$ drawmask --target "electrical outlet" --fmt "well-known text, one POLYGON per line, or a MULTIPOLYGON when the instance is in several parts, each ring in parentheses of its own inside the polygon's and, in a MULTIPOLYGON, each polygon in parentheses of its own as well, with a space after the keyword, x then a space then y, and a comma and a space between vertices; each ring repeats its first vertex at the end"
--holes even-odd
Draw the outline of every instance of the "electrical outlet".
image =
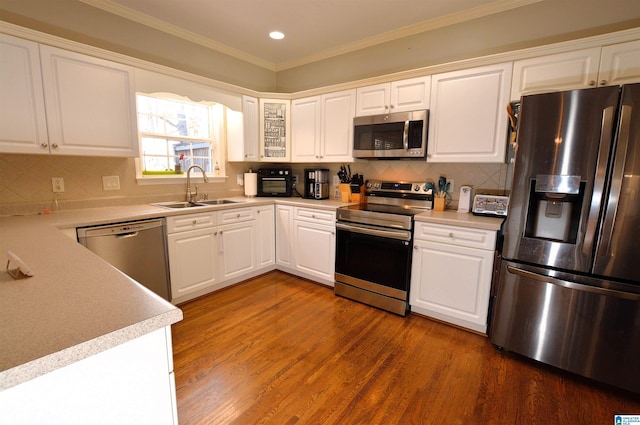
POLYGON ((103 185, 103 190, 107 191, 110 190, 120 190, 120 187, 119 176, 104 176, 102 177, 103 185))
POLYGON ((296 185, 298 184, 298 175, 293 175, 293 184, 296 185))
POLYGON ((237 174, 236 177, 236 184, 240 186, 244 186, 244 174, 237 174))
POLYGON ((65 192, 64 181, 65 180, 61 177, 52 177, 51 182, 52 180, 52 191, 55 193, 60 193, 65 192))

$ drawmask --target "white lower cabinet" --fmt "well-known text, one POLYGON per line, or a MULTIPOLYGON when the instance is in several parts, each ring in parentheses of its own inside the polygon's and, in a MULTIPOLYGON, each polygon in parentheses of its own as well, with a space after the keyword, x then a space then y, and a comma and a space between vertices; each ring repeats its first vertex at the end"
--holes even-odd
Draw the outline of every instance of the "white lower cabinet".
POLYGON ((294 210, 293 231, 294 269, 296 273, 304 277, 308 277, 315 280, 319 280, 323 283, 333 286, 335 270, 335 211, 316 210, 296 207, 294 210))
POLYGON ((167 217, 167 234, 171 283, 171 302, 178 304, 257 275, 275 267, 275 243, 274 210, 273 204, 259 207, 245 207, 167 217))
POLYGON ((486 332, 496 236, 495 231, 425 223, 416 223, 414 234, 414 247, 410 295, 410 303, 412 311, 482 333, 486 332))
POLYGON ((0 423, 16 425, 48 424, 53 425, 109 424, 178 425, 170 326, 147 334, 0 392, 0 423))
POLYGON ((225 280, 241 276, 253 272, 256 268, 257 225, 255 220, 225 225, 219 227, 218 242, 219 249, 218 250, 220 269, 220 276, 222 280, 225 280))
POLYGON ((215 225, 215 213, 205 213, 203 214, 193 214, 171 217, 167 217, 167 235, 171 288, 171 299, 174 304, 179 303, 206 293, 218 283, 218 231, 215 225), (181 229, 189 226, 194 230, 175 230, 176 228, 181 229))
POLYGON ((275 228, 276 234, 276 265, 288 270, 293 270, 293 207, 285 205, 275 205, 275 218, 276 224, 275 228))
POLYGON ((256 207, 257 233, 257 239, 256 243, 257 251, 257 268, 261 270, 266 268, 275 267, 276 234, 275 231, 275 220, 274 205, 266 205, 268 206, 256 207))

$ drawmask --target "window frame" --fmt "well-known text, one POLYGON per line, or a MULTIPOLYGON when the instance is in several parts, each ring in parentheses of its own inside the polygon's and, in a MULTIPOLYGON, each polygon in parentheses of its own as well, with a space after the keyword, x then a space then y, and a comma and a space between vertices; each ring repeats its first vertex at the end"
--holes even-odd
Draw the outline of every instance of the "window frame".
MULTIPOLYGON (((154 98, 192 103, 206 106, 210 108, 210 116, 209 129, 210 139, 195 138, 188 136, 173 137, 156 133, 142 132, 138 129, 138 145, 140 149, 139 155, 135 159, 136 179, 139 185, 156 184, 183 184, 187 177, 187 169, 184 169, 182 174, 144 174, 142 141, 143 137, 151 137, 180 140, 194 142, 211 143, 211 166, 213 171, 205 173, 210 182, 225 182, 227 178, 225 169, 226 147, 226 121, 227 107, 220 103, 205 100, 199 101, 194 101, 188 97, 166 92, 158 92, 150 93, 136 92, 136 126, 138 122, 138 111, 137 107, 138 95, 154 98), (214 168, 217 162, 219 169, 219 175, 215 174, 214 168)), ((198 169, 196 177, 201 174, 198 169)))

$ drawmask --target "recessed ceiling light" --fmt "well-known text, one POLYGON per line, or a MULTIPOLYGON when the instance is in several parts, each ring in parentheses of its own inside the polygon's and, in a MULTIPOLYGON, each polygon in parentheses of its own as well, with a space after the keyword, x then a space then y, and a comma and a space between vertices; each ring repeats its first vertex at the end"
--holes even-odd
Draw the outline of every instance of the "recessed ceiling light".
POLYGON ((279 40, 284 38, 285 36, 282 32, 276 31, 271 31, 269 35, 272 39, 279 40))

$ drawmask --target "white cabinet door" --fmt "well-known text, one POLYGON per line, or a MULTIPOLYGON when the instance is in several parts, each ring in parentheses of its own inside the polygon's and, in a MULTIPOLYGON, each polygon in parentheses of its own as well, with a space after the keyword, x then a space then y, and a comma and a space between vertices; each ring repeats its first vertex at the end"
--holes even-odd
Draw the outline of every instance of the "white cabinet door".
POLYGON ((227 110, 227 157, 229 161, 259 161, 259 102, 257 98, 250 96, 242 95, 242 112, 227 110))
POLYGON ((321 95, 312 97, 293 100, 291 116, 292 120, 291 130, 292 136, 292 162, 320 162, 321 125, 321 95))
POLYGON ((355 101, 356 97, 355 90, 347 90, 323 95, 321 100, 322 104, 321 113, 321 129, 320 162, 349 162, 353 161, 352 153, 353 139, 353 119, 355 115, 355 101))
POLYGON ((293 261, 293 206, 277 205, 275 206, 276 214, 275 218, 276 222, 276 265, 291 269, 292 269, 294 264, 293 261))
POLYGON ((259 139, 260 161, 275 162, 289 162, 291 159, 291 133, 291 101, 278 99, 269 99, 261 98, 259 101, 259 139))
POLYGON ((275 264, 275 251, 276 247, 275 224, 275 219, 274 206, 269 205, 256 208, 257 222, 257 267, 258 269, 270 267, 275 264))
POLYGON ((134 71, 131 67, 92 57, 47 46, 41 44, 40 51, 50 145, 52 153, 71 155, 134 157, 138 155, 138 142, 135 99, 134 71))
POLYGON ((410 295, 410 303, 414 312, 422 314, 480 332, 486 332, 494 252, 490 251, 420 240, 415 240, 414 247, 410 295))
POLYGON ((0 33, 0 152, 13 153, 49 153, 45 110, 38 44, 6 35, 0 33))
POLYGON ((640 40, 602 47, 602 54, 600 62, 600 69, 598 81, 598 85, 614 85, 640 82, 640 40))
POLYGON ((426 76, 392 82, 390 92, 390 112, 400 112, 429 109, 430 100, 431 80, 431 76, 426 76))
POLYGON ((361 116, 374 115, 387 113, 389 111, 390 99, 390 83, 384 83, 358 88, 356 90, 356 115, 361 116))
POLYGON ((218 282, 218 252, 217 231, 215 227, 169 234, 167 238, 171 281, 172 302, 177 303, 190 299, 195 294, 201 295, 218 282))
POLYGON ((553 90, 567 90, 579 88, 585 88, 596 85, 600 60, 600 47, 585 49, 570 52, 523 60, 514 62, 513 71, 513 81, 510 100, 518 101, 522 95, 553 90))
POLYGON ((331 225, 325 225, 299 220, 294 220, 294 230, 295 270, 305 276, 319 279, 325 283, 333 285, 335 270, 335 226, 331 225))
POLYGON ((218 233, 218 252, 220 264, 220 277, 222 281, 238 277, 253 272, 256 268, 257 225, 255 221, 248 221, 220 226, 218 233))
POLYGON ((402 80, 358 88, 356 94, 356 116, 361 116, 429 109, 431 85, 431 76, 420 77, 402 80))
POLYGON ((431 102, 427 162, 500 163, 505 161, 506 140, 508 120, 506 107, 509 102, 509 90, 511 82, 512 66, 511 62, 489 66, 434 75, 432 77, 431 102))

